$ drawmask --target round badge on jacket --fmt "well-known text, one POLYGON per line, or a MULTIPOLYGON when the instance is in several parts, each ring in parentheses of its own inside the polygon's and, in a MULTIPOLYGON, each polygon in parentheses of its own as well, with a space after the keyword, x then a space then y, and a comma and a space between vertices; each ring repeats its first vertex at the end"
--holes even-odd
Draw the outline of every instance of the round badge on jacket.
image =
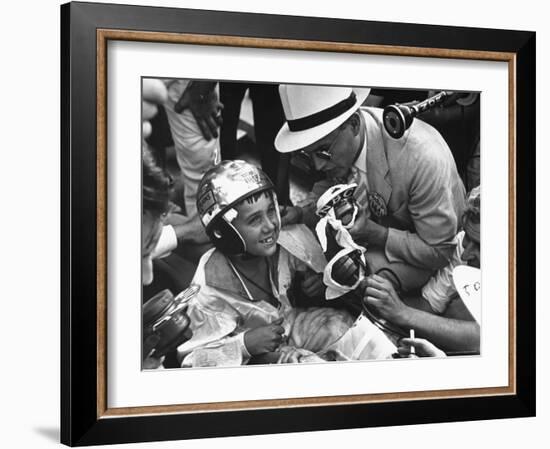
POLYGON ((382 196, 377 192, 368 192, 368 200, 369 208, 374 215, 379 218, 387 215, 387 207, 385 202, 382 196))

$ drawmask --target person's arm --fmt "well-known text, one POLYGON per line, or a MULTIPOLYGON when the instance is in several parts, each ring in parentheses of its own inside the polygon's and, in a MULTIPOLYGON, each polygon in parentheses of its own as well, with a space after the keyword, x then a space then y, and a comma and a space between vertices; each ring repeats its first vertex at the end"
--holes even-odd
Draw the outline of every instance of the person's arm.
POLYGON ((430 244, 421 238, 419 234, 407 231, 399 230, 392 228, 388 228, 388 234, 385 247, 385 254, 390 262, 400 262, 407 263, 416 267, 434 270, 444 267, 448 262, 454 250, 455 246, 451 238, 438 244, 430 244))
POLYGON ((198 214, 192 217, 183 215, 178 213, 171 213, 166 220, 166 224, 172 227, 178 244, 189 241, 194 242, 202 242, 206 240, 204 227, 200 221, 198 214))
POLYGON ((440 357, 438 358, 446 357, 445 353, 430 342, 424 339, 418 338, 404 338, 399 341, 399 345, 397 348, 398 353, 400 357, 440 357), (415 350, 413 354, 411 349, 413 346, 415 350))
POLYGON ((218 137, 218 129, 222 122, 221 113, 223 106, 219 101, 218 95, 215 89, 217 83, 206 81, 191 81, 174 106, 174 111, 179 114, 189 107, 205 139, 210 140, 218 137))
POLYGON ((153 259, 161 258, 168 255, 178 247, 178 245, 186 241, 195 242, 203 240, 204 230, 202 224, 198 223, 198 219, 190 220, 182 215, 178 214, 171 214, 167 221, 167 224, 163 227, 161 235, 152 254, 153 259))
POLYGON ((480 328, 476 322, 443 317, 410 307, 400 299, 390 282, 379 276, 375 275, 368 278, 364 299, 368 306, 372 307, 384 318, 404 329, 414 329, 418 336, 426 339, 447 350, 458 351, 472 351, 479 352, 480 340, 480 328))
POLYGON ((437 269, 446 265, 455 247, 453 240, 458 230, 460 217, 463 207, 465 193, 462 183, 456 173, 450 152, 442 139, 434 137, 418 145, 430 146, 430 150, 419 150, 420 156, 413 160, 416 165, 409 189, 408 211, 413 221, 415 232, 404 231, 389 227, 385 251, 387 258, 392 262, 403 262, 422 268, 437 269))
POLYGON ((412 308, 408 308, 408 312, 405 319, 401 321, 400 327, 414 329, 418 336, 426 339, 438 346, 444 348, 448 351, 466 351, 479 352, 480 344, 480 329, 478 324, 474 321, 468 321, 453 319, 431 314, 412 308))
POLYGON ((443 315, 452 300, 456 295, 456 289, 454 285, 452 273, 455 267, 464 263, 461 258, 463 251, 462 241, 464 235, 464 231, 460 231, 455 238, 456 246, 452 256, 447 265, 436 272, 422 288, 421 295, 423 299, 436 314, 443 315))
POLYGON ((162 258, 163 257, 170 254, 173 250, 177 248, 178 244, 178 238, 177 233, 174 227, 170 225, 164 225, 160 237, 155 248, 152 253, 152 259, 162 258))

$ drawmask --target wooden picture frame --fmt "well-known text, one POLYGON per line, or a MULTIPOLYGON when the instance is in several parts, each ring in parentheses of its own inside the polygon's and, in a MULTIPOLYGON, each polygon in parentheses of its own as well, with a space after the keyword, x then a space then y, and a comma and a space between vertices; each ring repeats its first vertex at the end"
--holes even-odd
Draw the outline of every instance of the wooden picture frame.
POLYGON ((61 176, 62 225, 61 234, 61 347, 61 441, 68 446, 322 430, 435 422, 535 416, 535 268, 535 33, 530 32, 360 21, 86 3, 71 3, 61 6, 61 85, 62 143, 61 176), (466 390, 393 393, 377 395, 340 396, 111 409, 107 407, 106 351, 107 207, 107 122, 106 55, 107 43, 112 40, 317 51, 496 61, 506 61, 509 72, 509 289, 509 386, 466 390))

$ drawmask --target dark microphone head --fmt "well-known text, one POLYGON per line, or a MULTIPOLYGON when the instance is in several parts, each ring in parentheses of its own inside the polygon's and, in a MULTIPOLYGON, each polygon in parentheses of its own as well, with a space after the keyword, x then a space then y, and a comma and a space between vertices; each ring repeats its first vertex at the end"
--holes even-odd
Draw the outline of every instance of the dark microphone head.
POLYGON ((351 287, 357 282, 361 273, 361 267, 366 268, 365 264, 361 260, 361 251, 357 250, 339 258, 332 266, 331 275, 332 279, 341 285, 351 287))
POLYGON ((388 106, 384 109, 383 116, 383 121, 385 129, 392 138, 397 139, 401 138, 405 132, 411 125, 415 117, 437 106, 450 97, 451 92, 441 91, 435 95, 417 103, 401 104, 396 104, 388 106))
POLYGON ((383 112, 383 121, 385 129, 392 138, 397 139, 401 138, 410 126, 417 112, 412 108, 408 106, 400 104, 395 104, 386 107, 383 112))

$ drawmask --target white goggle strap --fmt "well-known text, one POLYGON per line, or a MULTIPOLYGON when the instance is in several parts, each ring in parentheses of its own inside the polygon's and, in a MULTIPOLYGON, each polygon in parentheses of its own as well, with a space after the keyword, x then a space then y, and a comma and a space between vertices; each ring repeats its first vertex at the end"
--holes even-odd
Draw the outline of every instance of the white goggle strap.
POLYGON ((272 199, 274 203, 276 212, 277 221, 278 231, 280 231, 281 227, 282 220, 281 217, 280 209, 276 192, 274 191, 276 190, 272 190, 272 199))
POLYGON ((232 223, 233 220, 238 216, 238 212, 233 208, 230 208, 224 213, 223 218, 233 230, 235 234, 241 242, 243 250, 243 253, 246 252, 246 245, 245 241, 236 228, 232 223))

